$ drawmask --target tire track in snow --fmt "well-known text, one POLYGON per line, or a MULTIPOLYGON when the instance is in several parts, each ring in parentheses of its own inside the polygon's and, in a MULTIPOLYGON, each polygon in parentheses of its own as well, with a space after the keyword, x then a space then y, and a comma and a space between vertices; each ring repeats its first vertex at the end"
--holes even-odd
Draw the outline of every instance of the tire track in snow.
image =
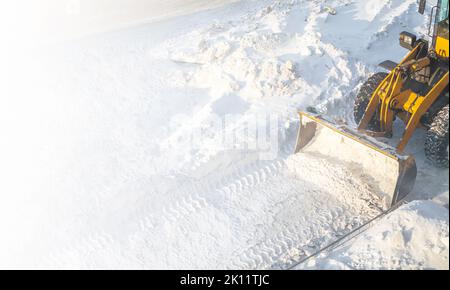
MULTIPOLYGON (((345 199, 343 204, 322 203, 320 197, 315 198, 307 195, 316 195, 314 191, 306 194, 301 186, 294 185, 290 190, 289 196, 306 196, 306 200, 312 201, 313 213, 312 217, 305 215, 294 216, 300 220, 291 224, 286 224, 282 217, 278 220, 282 223, 277 223, 277 216, 274 222, 267 229, 278 229, 278 233, 243 250, 238 250, 231 255, 232 259, 222 267, 232 269, 284 269, 289 267, 324 246, 336 240, 368 220, 378 211, 376 205, 368 205, 370 214, 365 215, 367 211, 361 211, 350 204, 345 204, 345 199)), ((284 161, 278 165, 278 175, 270 175, 271 180, 266 180, 269 189, 272 185, 273 191, 277 190, 277 179, 282 182, 293 182, 287 175, 288 171, 282 171, 286 168, 284 161)), ((261 190, 255 186, 247 188, 231 185, 228 189, 238 196, 249 195, 249 200, 256 200, 261 190)), ((281 199, 280 211, 290 206, 286 203, 290 197, 281 199)), ((302 198, 294 198, 297 204, 302 198)))
MULTIPOLYGON (((137 221, 137 229, 131 236, 139 238, 155 234, 156 236, 162 227, 176 227, 212 205, 207 199, 208 194, 213 193, 225 194, 228 190, 237 194, 239 190, 250 189, 267 180, 267 176, 271 174, 275 174, 283 168, 284 161, 279 160, 264 162, 257 160, 242 167, 237 166, 233 172, 215 182, 203 181, 191 181, 180 186, 178 188, 182 187, 180 198, 172 204, 164 206, 158 211, 144 216, 137 221)), ((97 233, 81 239, 68 247, 55 251, 47 257, 43 258, 42 264, 45 267, 53 267, 57 265, 75 265, 82 260, 91 261, 96 261, 96 254, 102 250, 118 248, 117 239, 112 235, 104 233, 97 233), (74 258, 75 253, 83 253, 81 258, 74 258)), ((146 205, 140 211, 151 210, 146 205)), ((145 260, 137 264, 146 264, 145 260)), ((240 162, 245 163, 246 159, 240 162)))
MULTIPOLYGON (((263 161, 257 160, 243 167, 235 166, 235 169, 229 174, 214 182, 209 181, 208 179, 199 181, 190 181, 189 184, 183 184, 183 193, 179 200, 175 200, 173 204, 165 205, 161 210, 162 214, 150 215, 144 218, 142 224, 154 228, 155 224, 176 223, 190 215, 196 213, 209 206, 213 206, 214 201, 208 200, 215 196, 223 197, 226 196, 238 196, 241 191, 250 190, 258 185, 267 181, 269 177, 278 175, 286 166, 283 159, 277 159, 273 161, 263 161), (158 223, 159 218, 155 218, 155 216, 162 217, 164 221, 158 223)), ((241 163, 245 163, 244 159, 241 163)))
POLYGON ((268 164, 257 167, 255 171, 251 172, 247 172, 244 170, 241 174, 241 176, 230 181, 228 185, 223 185, 225 186, 215 189, 219 192, 223 193, 227 195, 239 195, 239 193, 245 190, 249 190, 254 187, 262 183, 266 182, 269 178, 273 176, 277 176, 282 170, 286 168, 286 165, 283 159, 278 159, 268 164))
MULTIPOLYGON (((304 227, 302 223, 298 223, 295 225, 285 227, 285 229, 274 237, 232 255, 237 257, 230 264, 229 269, 286 269, 291 265, 306 257, 311 253, 319 249, 325 245, 340 237, 345 235, 347 228, 332 229, 334 238, 324 238, 319 235, 314 239, 310 240, 302 238, 300 229, 304 227)), ((344 224, 348 222, 348 216, 342 215, 334 215, 327 221, 340 221, 344 224)), ((314 224, 308 228, 309 233, 317 231, 316 224, 314 224)))
MULTIPOLYGON (((284 209, 289 208, 289 201, 297 205, 303 200, 296 197, 306 195, 301 185, 295 184, 291 185, 287 188, 278 187, 280 183, 293 183, 284 159, 279 159, 272 162, 264 162, 258 161, 239 169, 232 173, 225 176, 218 182, 211 184, 208 180, 193 182, 183 187, 180 198, 173 203, 161 208, 158 212, 146 215, 137 222, 139 226, 132 234, 132 239, 137 240, 137 244, 152 248, 152 242, 148 240, 152 236, 161 234, 165 232, 188 231, 199 222, 206 222, 211 228, 224 223, 211 213, 216 211, 210 209, 215 207, 215 197, 220 196, 230 200, 231 209, 236 209, 250 201, 257 203, 266 203, 262 188, 272 191, 278 202, 273 205, 274 210, 264 215, 274 215, 274 220, 267 224, 265 228, 276 232, 254 241, 242 241, 238 244, 227 254, 231 259, 219 252, 218 256, 204 258, 217 262, 218 269, 279 269, 286 268, 313 252, 343 235, 360 224, 366 217, 356 216, 362 220, 354 220, 351 215, 356 213, 350 207, 339 205, 322 204, 319 192, 311 191, 306 200, 311 202, 314 215, 311 217, 300 214, 294 217, 299 221, 285 223, 287 218, 279 215, 284 209), (232 203, 237 200, 237 204, 232 203)), ((71 253, 86 253, 86 260, 95 261, 95 254, 102 249, 119 248, 114 238, 105 239, 105 235, 98 235, 83 240, 71 248, 63 252, 63 256, 71 257, 71 253), (101 247, 98 246, 98 241, 102 241, 101 247)), ((206 263, 201 259, 195 261, 188 257, 193 253, 180 253, 178 258, 168 263, 162 267, 186 267, 186 261, 191 261, 191 267, 199 267, 198 263, 206 263)), ((153 259, 143 258, 139 260, 145 269, 153 259)), ((223 207, 224 214, 232 218, 233 210, 229 211, 230 207, 223 207)), ((245 228, 238 223, 233 226, 245 234, 245 228)), ((173 251, 174 247, 155 251, 156 252, 173 251)), ((59 260, 53 257, 52 262, 59 260)))

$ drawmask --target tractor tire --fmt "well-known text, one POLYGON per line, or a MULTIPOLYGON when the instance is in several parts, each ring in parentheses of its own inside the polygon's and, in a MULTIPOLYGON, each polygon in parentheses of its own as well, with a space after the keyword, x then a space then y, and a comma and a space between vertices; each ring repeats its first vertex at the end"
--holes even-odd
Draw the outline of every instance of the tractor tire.
MULTIPOLYGON (((379 86, 382 82, 388 75, 387 73, 380 72, 371 76, 362 86, 356 98, 354 105, 354 118, 358 126, 363 117, 369 103, 374 93, 379 86)), ((380 131, 380 122, 377 114, 375 114, 371 121, 370 121, 368 125, 368 129, 372 131, 380 131)))
POLYGON ((428 160, 435 166, 441 168, 449 168, 449 105, 446 105, 439 111, 433 119, 433 121, 426 135, 425 146, 425 154, 428 160))

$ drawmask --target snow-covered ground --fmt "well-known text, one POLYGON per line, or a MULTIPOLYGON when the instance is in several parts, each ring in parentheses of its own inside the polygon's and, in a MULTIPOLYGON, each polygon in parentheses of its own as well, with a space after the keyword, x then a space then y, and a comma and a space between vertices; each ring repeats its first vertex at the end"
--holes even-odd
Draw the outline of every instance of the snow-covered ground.
POLYGON ((449 254, 448 217, 448 209, 430 201, 414 201, 395 211, 375 225, 366 232, 340 247, 329 253, 324 254, 300 265, 298 269, 428 269, 448 269, 449 254))
MULTIPOLYGON (((330 115, 353 123, 351 112, 354 96, 362 82, 377 69, 377 64, 387 58, 398 61, 407 52, 397 45, 399 32, 406 30, 422 35, 426 31, 428 19, 418 14, 416 0, 323 1, 313 0, 268 1, 243 0, 221 7, 76 40, 5 58, 9 65, 2 75, 7 81, 0 88, 0 124, 3 134, 0 144, 0 235, 0 267, 178 269, 182 268, 243 269, 289 268, 380 214, 383 209, 365 180, 332 162, 306 155, 291 156, 296 134, 297 110, 313 106, 330 115)), ((423 133, 419 132, 406 150, 417 157, 419 170, 417 184, 406 205, 376 223, 360 236, 297 267, 307 268, 448 268, 448 170, 438 170, 427 164, 423 155, 423 133)))

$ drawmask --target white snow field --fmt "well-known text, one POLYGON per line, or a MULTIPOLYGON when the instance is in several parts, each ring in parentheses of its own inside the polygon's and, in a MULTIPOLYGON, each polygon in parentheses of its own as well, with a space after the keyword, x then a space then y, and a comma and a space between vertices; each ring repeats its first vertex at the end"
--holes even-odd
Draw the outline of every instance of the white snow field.
POLYGON ((358 236, 303 263, 298 263, 384 212, 381 202, 373 193, 372 186, 359 173, 328 160, 304 154, 292 155, 298 119, 296 112, 311 106, 354 125, 352 114, 353 101, 358 88, 367 77, 380 70, 376 65, 385 59, 400 60, 407 52, 398 45, 398 34, 405 29, 423 36, 429 19, 418 14, 416 0, 339 0, 329 1, 307 0, 274 1, 262 0, 241 0, 216 8, 201 6, 206 1, 198 1, 201 11, 192 12, 193 0, 187 13, 150 23, 94 35, 37 50, 20 52, 4 57, 9 69, 2 71, 6 83, 0 86, 0 175, 0 268, 105 269, 288 269, 448 269, 449 236, 448 215, 448 170, 435 169, 424 160, 422 131, 417 134, 407 149, 418 161, 419 174, 416 187, 404 206, 374 223, 358 236), (335 16, 328 12, 330 7, 336 10, 335 16))

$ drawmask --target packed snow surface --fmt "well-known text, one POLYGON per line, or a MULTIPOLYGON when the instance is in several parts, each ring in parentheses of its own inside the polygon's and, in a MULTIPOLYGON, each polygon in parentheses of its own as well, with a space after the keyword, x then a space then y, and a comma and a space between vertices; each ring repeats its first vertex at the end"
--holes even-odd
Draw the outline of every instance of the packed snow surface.
MULTIPOLYGON (((0 71, 6 81, 1 88, 0 109, 0 124, 3 134, 0 144, 0 200, 0 268, 78 268, 183 269, 187 268, 236 269, 287 269, 380 214, 383 209, 368 183, 343 165, 308 154, 292 155, 298 123, 297 110, 313 106, 352 125, 352 105, 357 89, 368 76, 378 70, 377 64, 387 58, 397 61, 407 52, 398 46, 398 35, 403 29, 420 34, 426 31, 427 18, 417 14, 416 0, 255 1, 245 0, 214 9, 93 36, 27 53, 26 49, 5 58, 8 70, 0 71)), ((417 156, 419 171, 417 185, 409 200, 434 200, 412 203, 389 216, 343 249, 307 263, 307 267, 378 268, 444 268, 448 267, 448 170, 437 170, 426 163, 423 154, 423 136, 419 132, 406 151, 417 156)))
POLYGON ((300 269, 403 269, 449 269, 449 249, 448 209, 429 201, 415 201, 400 208, 387 216, 366 232, 358 237, 349 244, 345 244, 331 252, 301 265, 300 269))

